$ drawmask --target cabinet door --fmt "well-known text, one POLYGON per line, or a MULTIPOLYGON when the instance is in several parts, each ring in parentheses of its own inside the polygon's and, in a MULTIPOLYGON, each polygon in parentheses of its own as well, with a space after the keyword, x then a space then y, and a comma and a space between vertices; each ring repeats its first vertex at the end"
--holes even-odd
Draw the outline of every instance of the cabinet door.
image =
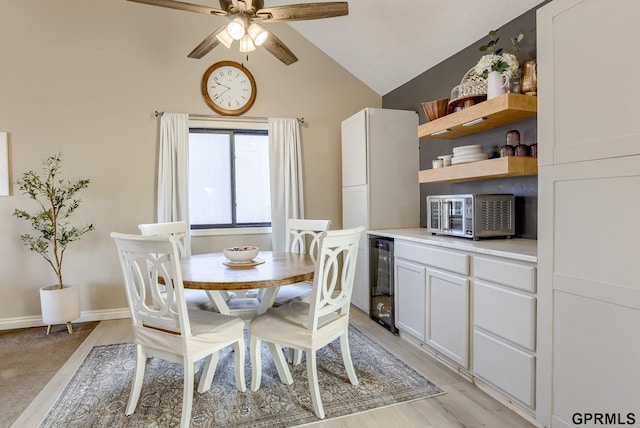
POLYGON ((467 278, 426 268, 427 291, 427 320, 426 343, 464 368, 468 368, 469 354, 469 282, 467 278))
POLYGON ((637 195, 640 187, 640 124, 636 100, 640 94, 636 69, 640 68, 640 57, 629 53, 637 51, 638 35, 629 36, 628 29, 635 25, 640 14, 640 2, 633 0, 611 2, 603 0, 554 0, 538 10, 537 37, 539 100, 539 210, 538 239, 539 246, 537 419, 546 426, 566 426, 576 412, 603 411, 626 413, 638 407, 640 392, 640 341, 635 333, 640 322, 640 270, 637 263, 640 250, 640 200, 637 195), (585 64, 593 60, 593 53, 607 49, 607 56, 619 58, 615 67, 606 67, 593 79, 585 71, 585 64), (593 120, 592 107, 616 105, 605 109, 593 120))
POLYGON ((363 110, 347 119, 342 122, 342 186, 345 187, 363 185, 367 184, 367 138, 366 115, 366 110, 363 110))
POLYGON ((395 271, 395 302, 396 326, 403 331, 424 342, 425 341, 426 311, 426 284, 425 267, 420 265, 396 258, 394 263, 395 271))

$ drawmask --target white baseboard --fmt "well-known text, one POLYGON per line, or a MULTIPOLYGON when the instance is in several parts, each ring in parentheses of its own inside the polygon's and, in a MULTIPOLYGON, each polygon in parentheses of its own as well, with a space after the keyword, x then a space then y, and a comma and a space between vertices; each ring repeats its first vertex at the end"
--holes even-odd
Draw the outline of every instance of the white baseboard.
MULTIPOLYGON (((120 309, 99 310, 89 311, 83 311, 78 319, 74 320, 73 323, 108 320, 115 319, 130 318, 130 312, 128 308, 124 308, 120 309)), ((41 316, 35 316, 8 318, 0 319, 0 330, 4 330, 44 326, 41 316)))

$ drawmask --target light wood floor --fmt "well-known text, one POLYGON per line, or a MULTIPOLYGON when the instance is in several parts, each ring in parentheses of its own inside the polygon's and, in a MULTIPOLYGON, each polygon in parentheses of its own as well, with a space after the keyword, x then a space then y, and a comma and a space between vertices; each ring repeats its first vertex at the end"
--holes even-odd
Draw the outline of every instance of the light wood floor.
MULTIPOLYGON (((351 315, 351 323, 384 346, 408 364, 445 390, 446 394, 433 398, 420 400, 311 424, 307 426, 328 428, 383 427, 484 427, 499 428, 534 427, 530 423, 434 359, 416 346, 388 332, 371 320, 362 312, 354 308, 351 315)), ((93 345, 117 343, 132 341, 130 319, 102 321, 12 426, 16 428, 37 427, 93 345)))

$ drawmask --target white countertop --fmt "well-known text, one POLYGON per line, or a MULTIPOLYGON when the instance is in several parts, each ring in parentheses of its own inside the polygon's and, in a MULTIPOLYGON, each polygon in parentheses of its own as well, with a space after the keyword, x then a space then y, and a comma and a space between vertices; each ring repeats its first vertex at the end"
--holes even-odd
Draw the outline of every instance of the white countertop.
POLYGON ((392 238, 460 250, 477 253, 502 257, 529 262, 537 263, 537 240, 516 238, 508 239, 487 239, 476 241, 467 238, 433 235, 428 232, 426 228, 408 228, 404 229, 367 230, 367 234, 392 238))

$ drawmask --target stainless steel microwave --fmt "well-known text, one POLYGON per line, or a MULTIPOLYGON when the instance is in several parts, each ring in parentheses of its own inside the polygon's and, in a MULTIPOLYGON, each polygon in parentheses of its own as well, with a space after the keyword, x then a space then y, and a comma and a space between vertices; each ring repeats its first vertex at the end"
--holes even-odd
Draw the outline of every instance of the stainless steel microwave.
POLYGON ((434 234, 448 235, 469 238, 476 240, 486 237, 510 237, 515 234, 514 218, 515 204, 515 198, 513 194, 462 194, 460 195, 439 195, 427 196, 428 231, 434 234))

